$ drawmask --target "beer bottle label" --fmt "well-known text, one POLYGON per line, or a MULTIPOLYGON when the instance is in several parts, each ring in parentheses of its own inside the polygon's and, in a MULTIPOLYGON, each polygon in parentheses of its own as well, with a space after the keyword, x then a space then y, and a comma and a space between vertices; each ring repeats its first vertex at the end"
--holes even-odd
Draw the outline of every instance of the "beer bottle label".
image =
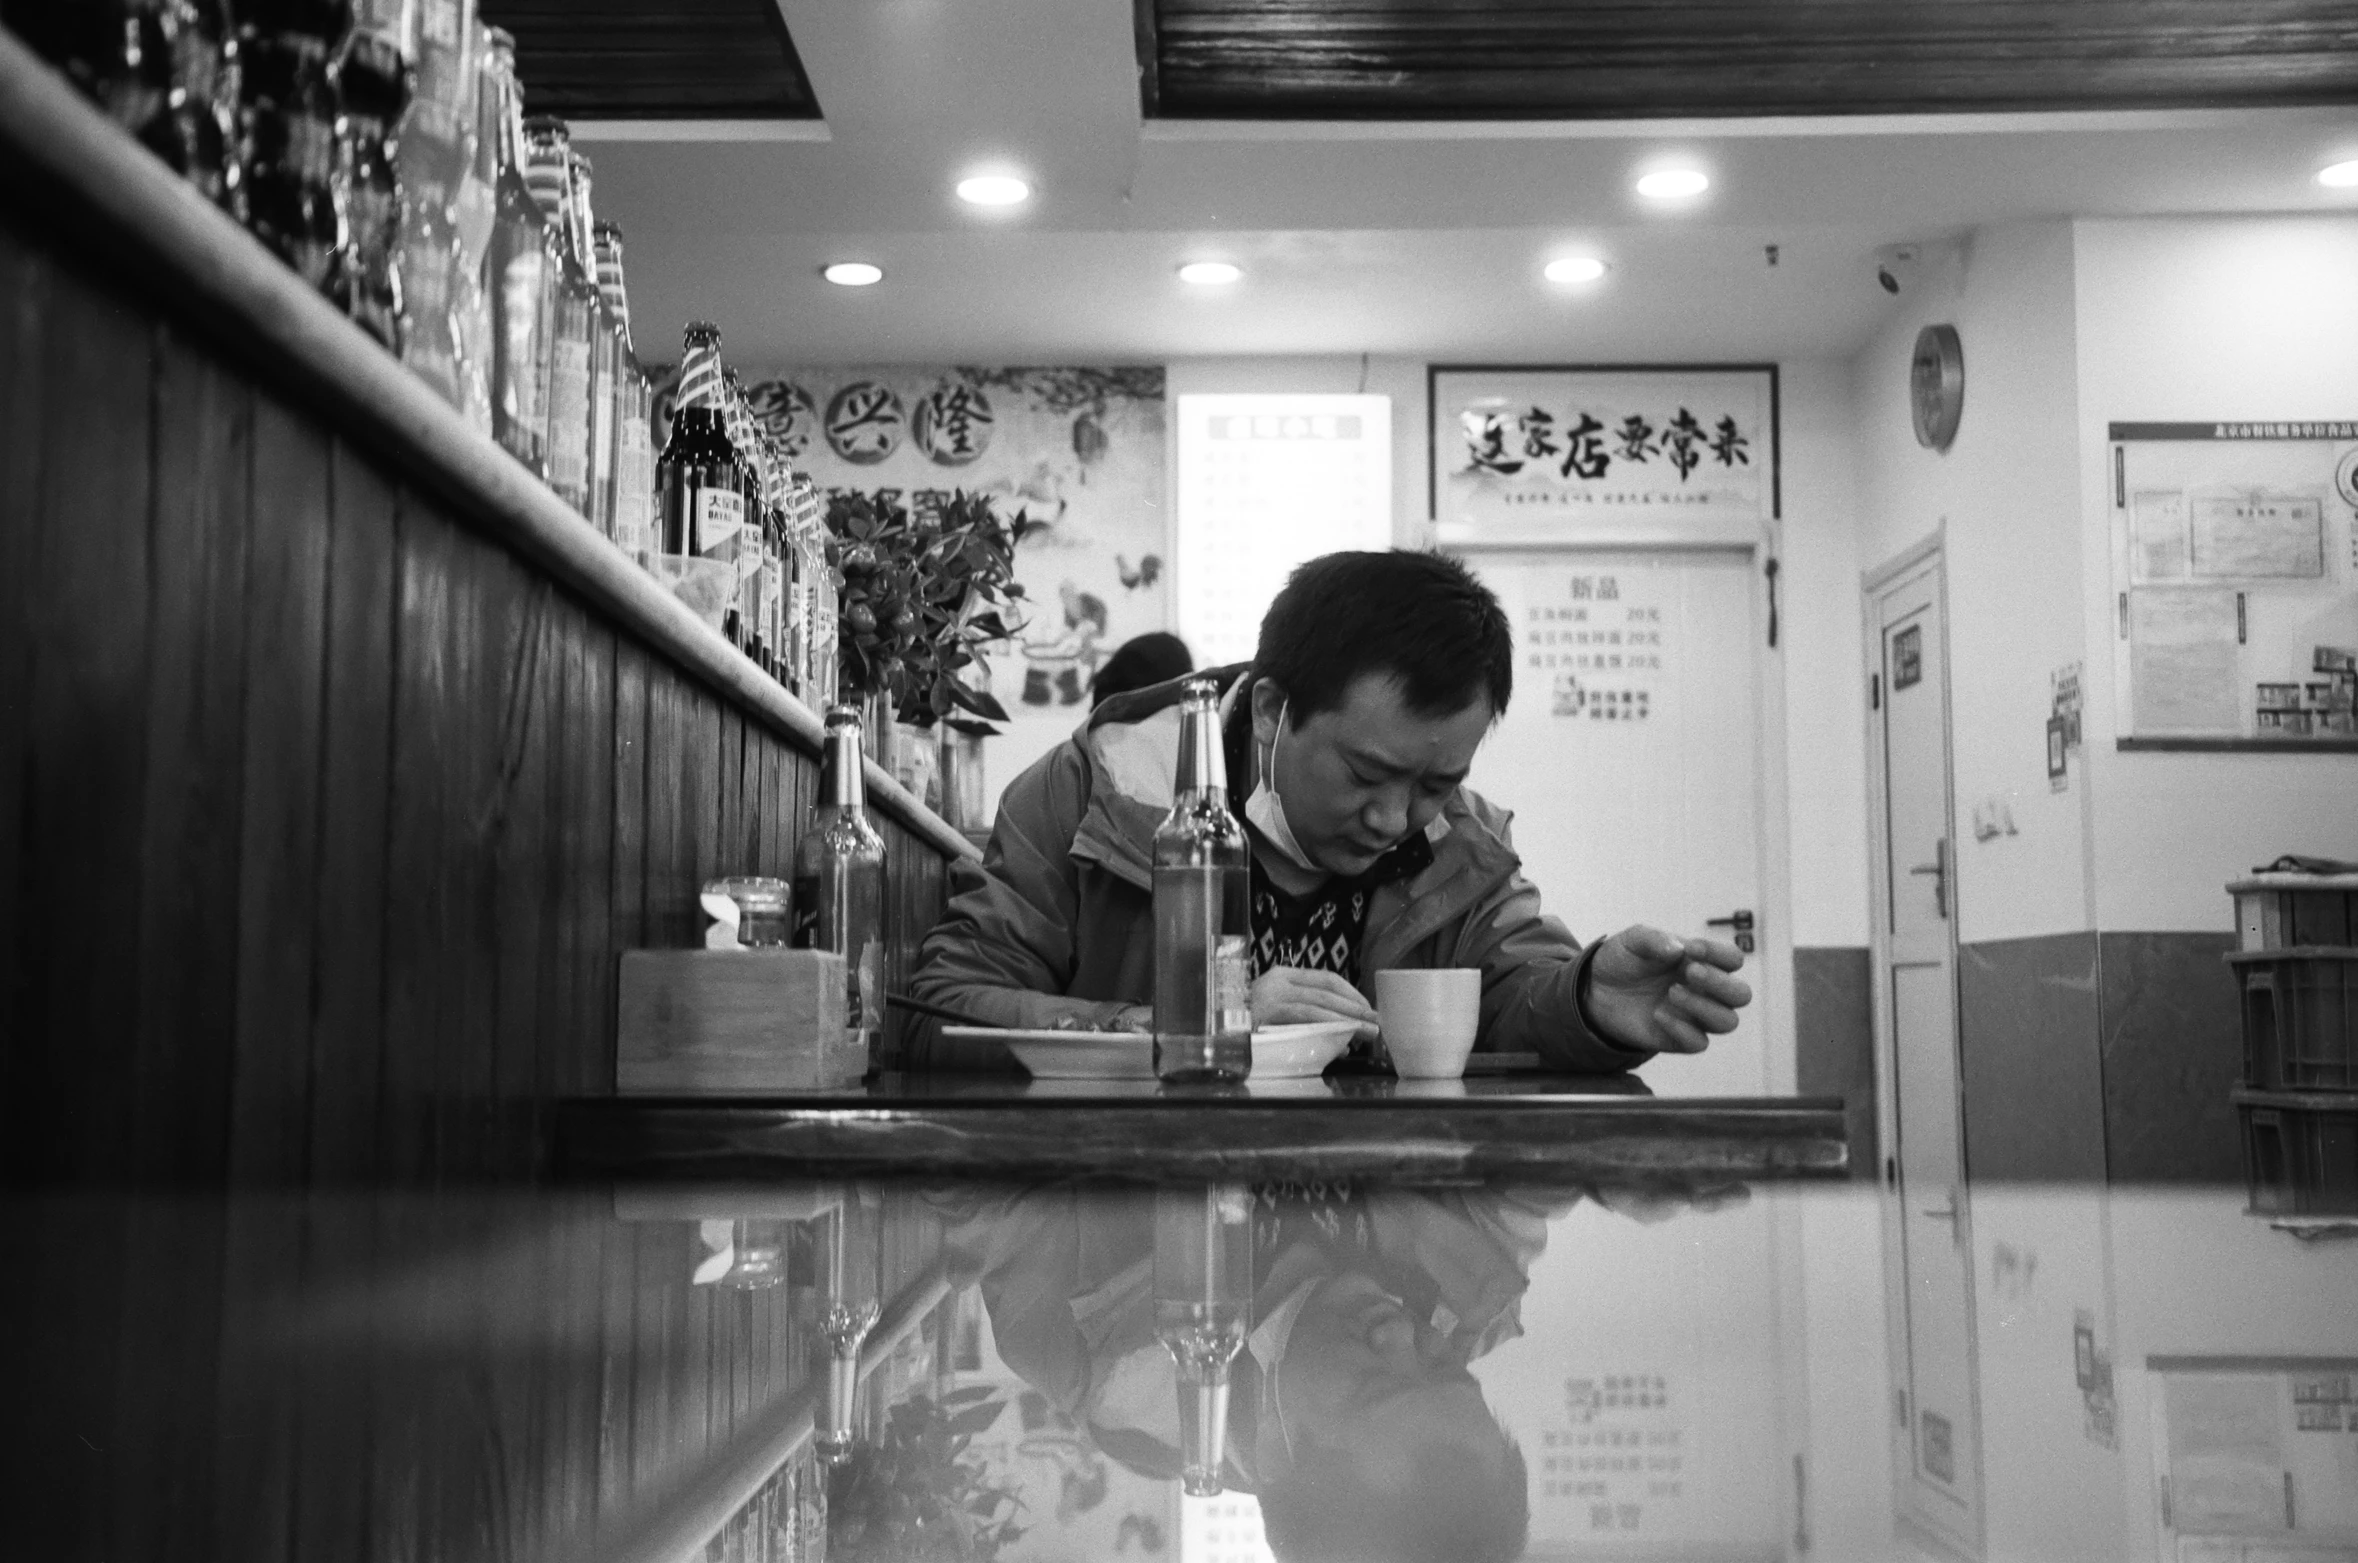
POLYGON ((587 463, 590 432, 590 345, 584 340, 561 338, 555 345, 551 390, 550 421, 550 482, 561 490, 585 489, 588 479, 587 463))
POLYGON ((707 557, 734 558, 737 537, 745 522, 743 496, 732 488, 705 486, 695 490, 693 520, 694 552, 707 557))

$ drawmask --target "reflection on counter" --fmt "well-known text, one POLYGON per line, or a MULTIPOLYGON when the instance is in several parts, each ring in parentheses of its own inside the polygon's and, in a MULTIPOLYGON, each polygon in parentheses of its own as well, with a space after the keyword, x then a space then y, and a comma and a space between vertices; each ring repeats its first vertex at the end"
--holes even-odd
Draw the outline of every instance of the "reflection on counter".
POLYGON ((29 1344, 4 1487, 25 1556, 594 1560, 598 1563, 1159 1560, 1658 1557, 2353 1559, 2358 1538, 2358 1241, 2275 1230, 2233 1191, 1975 1190, 1951 1255, 1910 1254, 1881 1198, 1848 1185, 1742 1186, 1672 1177, 1618 1185, 812 1183, 438 1197, 16 1198, 0 1207, 9 1254, 24 1257, 9 1340, 29 1344))

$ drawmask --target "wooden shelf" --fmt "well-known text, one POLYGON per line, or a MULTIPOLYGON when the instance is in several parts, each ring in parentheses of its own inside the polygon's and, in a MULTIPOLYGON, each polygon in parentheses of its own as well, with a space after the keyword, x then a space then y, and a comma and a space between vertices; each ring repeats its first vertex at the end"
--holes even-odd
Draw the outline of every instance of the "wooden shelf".
MULTIPOLYGON (((337 431, 444 501, 469 525, 517 550, 635 636, 807 754, 820 752, 821 719, 670 594, 585 520, 236 224, 91 105, 11 33, 0 31, 0 184, 175 303, 190 327, 324 413, 337 431)), ((976 858, 977 847, 871 762, 866 777, 871 801, 947 858, 976 858)))

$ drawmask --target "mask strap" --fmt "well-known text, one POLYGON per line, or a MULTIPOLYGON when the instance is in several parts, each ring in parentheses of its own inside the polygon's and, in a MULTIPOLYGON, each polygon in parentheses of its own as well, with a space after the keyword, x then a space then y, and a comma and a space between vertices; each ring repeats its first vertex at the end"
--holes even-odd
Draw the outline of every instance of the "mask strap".
POLYGON ((1277 743, 1285 728, 1290 710, 1290 697, 1281 704, 1280 721, 1269 746, 1266 785, 1273 794, 1277 791, 1277 772, 1276 759, 1277 743))

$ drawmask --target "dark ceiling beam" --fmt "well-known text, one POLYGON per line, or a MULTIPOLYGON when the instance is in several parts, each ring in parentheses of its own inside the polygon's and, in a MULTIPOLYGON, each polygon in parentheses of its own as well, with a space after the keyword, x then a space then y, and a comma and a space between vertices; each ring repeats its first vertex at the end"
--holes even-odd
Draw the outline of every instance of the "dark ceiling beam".
POLYGON ((1145 112, 1159 117, 1441 119, 1649 117, 2304 106, 2358 103, 2358 8, 2343 0, 1643 0, 1137 0, 1145 112))

